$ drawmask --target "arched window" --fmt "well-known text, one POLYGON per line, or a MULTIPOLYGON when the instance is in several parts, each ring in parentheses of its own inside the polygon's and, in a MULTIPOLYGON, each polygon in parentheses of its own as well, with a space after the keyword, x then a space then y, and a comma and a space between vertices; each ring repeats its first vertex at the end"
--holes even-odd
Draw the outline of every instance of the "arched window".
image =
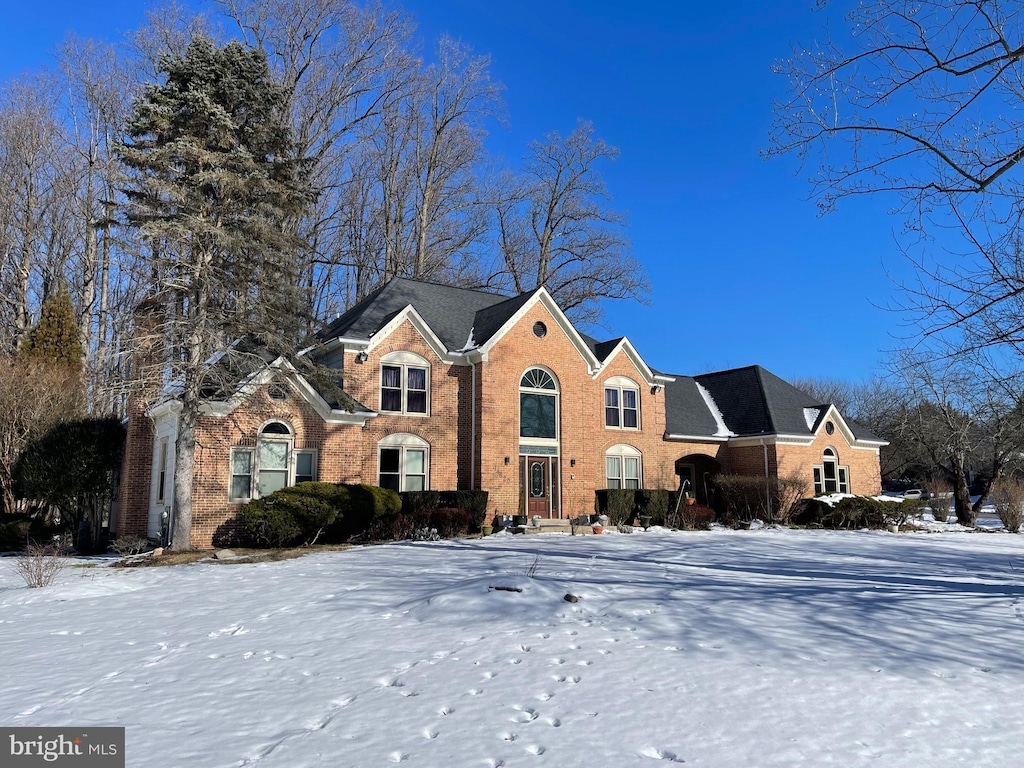
POLYGON ((605 422, 607 428, 634 429, 639 429, 639 417, 640 413, 639 400, 639 387, 634 381, 622 376, 614 376, 607 381, 604 388, 605 422))
POLYGON ((629 445, 619 444, 609 449, 606 454, 606 488, 615 488, 637 489, 642 487, 642 456, 639 450, 629 445))
POLYGON ((381 375, 380 408, 381 412, 427 415, 429 411, 429 395, 430 365, 423 357, 411 352, 399 351, 387 354, 381 360, 381 375))
POLYGON ((387 436, 378 443, 378 485, 383 488, 388 488, 398 492, 427 490, 429 486, 429 443, 416 435, 401 433, 387 436))
POLYGON ((522 376, 520 384, 520 438, 556 440, 558 435, 558 388, 553 376, 547 371, 541 368, 531 368, 522 376))
POLYGON ((267 496, 277 490, 296 483, 315 481, 317 450, 307 448, 294 449, 294 432, 286 423, 272 420, 261 428, 254 446, 234 447, 231 452, 231 473, 229 495, 230 500, 240 501, 267 496))
POLYGON ((813 472, 815 495, 838 493, 849 493, 849 467, 840 465, 838 455, 834 447, 826 447, 823 452, 821 465, 815 466, 813 472))

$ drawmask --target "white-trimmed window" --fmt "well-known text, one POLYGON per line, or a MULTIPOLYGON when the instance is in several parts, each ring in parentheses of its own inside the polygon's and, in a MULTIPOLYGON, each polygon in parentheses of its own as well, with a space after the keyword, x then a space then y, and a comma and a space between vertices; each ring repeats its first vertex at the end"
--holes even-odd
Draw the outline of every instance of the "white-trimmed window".
POLYGON ((823 451, 822 464, 813 467, 814 493, 818 495, 836 493, 849 493, 849 467, 840 465, 838 455, 834 448, 828 447, 823 451))
POLYGON ((381 381, 380 408, 381 412, 427 415, 429 411, 429 395, 430 365, 423 357, 411 352, 400 351, 385 355, 381 362, 381 381))
POLYGON ((278 421, 272 421, 261 429, 255 446, 235 447, 231 450, 230 466, 231 472, 229 498, 236 501, 264 497, 282 488, 301 482, 315 481, 317 465, 317 453, 315 449, 294 449, 294 434, 287 425, 278 421))
POLYGON ((416 435, 401 433, 387 436, 378 443, 378 485, 383 488, 388 488, 397 492, 410 491, 420 491, 429 489, 429 464, 430 448, 429 443, 416 435))
POLYGON ((555 441, 558 437, 558 386, 552 374, 543 368, 535 367, 526 371, 520 381, 520 438, 527 438, 533 441, 555 441))
POLYGON ((639 386, 627 377, 617 376, 611 378, 605 383, 604 394, 605 416, 605 425, 610 428, 631 429, 639 429, 639 386))
POLYGON ((640 451, 629 445, 620 444, 612 447, 606 454, 606 487, 610 489, 624 488, 629 489, 637 489, 642 487, 642 456, 640 451))

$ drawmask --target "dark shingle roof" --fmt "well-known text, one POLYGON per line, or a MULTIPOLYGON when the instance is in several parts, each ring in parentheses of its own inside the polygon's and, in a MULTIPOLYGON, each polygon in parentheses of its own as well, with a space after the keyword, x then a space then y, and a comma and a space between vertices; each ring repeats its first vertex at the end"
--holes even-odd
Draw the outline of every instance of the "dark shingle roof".
MULTIPOLYGON (((508 297, 492 293, 397 278, 372 293, 323 329, 317 336, 322 340, 344 337, 368 339, 407 306, 411 304, 449 351, 464 348, 474 325, 476 315, 479 311, 510 301, 508 297)), ((476 340, 481 341, 477 333, 476 340)))
POLYGON ((476 311, 473 323, 473 337, 476 345, 482 345, 492 337, 537 291, 535 290, 496 303, 476 311))
POLYGON ((665 382, 666 414, 666 433, 673 435, 681 435, 705 437, 715 436, 718 428, 714 417, 708 408, 692 377, 676 376, 674 381, 665 382))

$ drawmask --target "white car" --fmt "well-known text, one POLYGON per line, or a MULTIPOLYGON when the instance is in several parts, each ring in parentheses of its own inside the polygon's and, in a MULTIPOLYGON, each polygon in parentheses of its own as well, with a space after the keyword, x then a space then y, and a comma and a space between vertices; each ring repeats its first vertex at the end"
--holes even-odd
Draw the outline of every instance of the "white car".
POLYGON ((920 489, 908 489, 902 493, 902 498, 910 500, 918 500, 924 498, 924 492, 920 489))

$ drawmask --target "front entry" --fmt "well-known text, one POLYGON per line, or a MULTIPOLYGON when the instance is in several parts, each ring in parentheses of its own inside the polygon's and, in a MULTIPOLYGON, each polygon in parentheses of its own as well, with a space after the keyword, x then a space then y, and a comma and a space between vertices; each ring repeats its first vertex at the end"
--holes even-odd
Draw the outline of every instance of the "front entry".
POLYGON ((525 464, 525 484, 527 500, 527 512, 530 517, 539 516, 546 518, 550 517, 551 507, 551 461, 550 457, 527 456, 525 464))

